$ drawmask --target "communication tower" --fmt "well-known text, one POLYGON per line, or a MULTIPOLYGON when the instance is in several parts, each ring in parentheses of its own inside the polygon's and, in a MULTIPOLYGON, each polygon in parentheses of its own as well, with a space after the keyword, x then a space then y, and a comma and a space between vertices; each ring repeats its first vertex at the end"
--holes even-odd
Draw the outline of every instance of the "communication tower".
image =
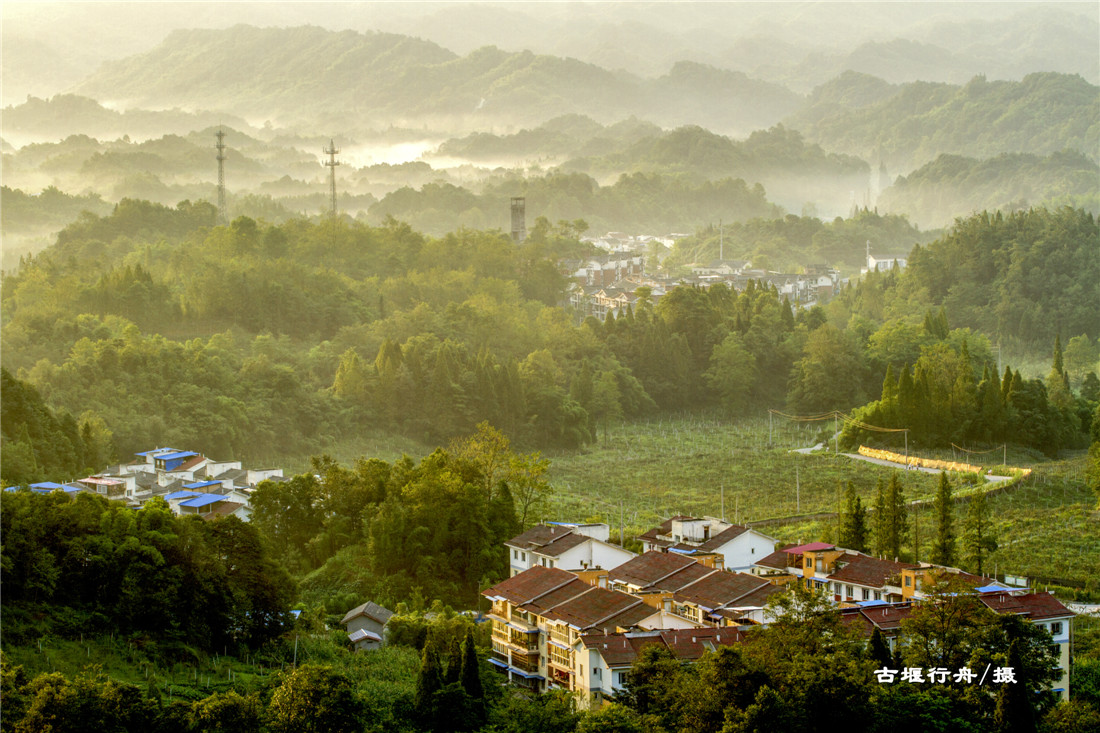
POLYGON ((218 200, 218 215, 219 223, 223 225, 227 223, 226 201, 224 175, 224 161, 226 160, 224 138, 225 134, 224 130, 219 129, 215 134, 217 139, 216 148, 218 152, 217 156, 218 166, 218 180, 217 184, 218 200))
POLYGON ((330 143, 328 147, 324 149, 324 153, 328 155, 329 159, 323 164, 330 168, 331 215, 332 219, 335 221, 337 214, 337 199, 335 171, 337 166, 342 164, 334 158, 340 151, 335 148, 334 141, 330 138, 330 143))
POLYGON ((525 214, 525 197, 513 197, 511 200, 511 234, 514 242, 519 243, 524 241, 526 237, 525 214))

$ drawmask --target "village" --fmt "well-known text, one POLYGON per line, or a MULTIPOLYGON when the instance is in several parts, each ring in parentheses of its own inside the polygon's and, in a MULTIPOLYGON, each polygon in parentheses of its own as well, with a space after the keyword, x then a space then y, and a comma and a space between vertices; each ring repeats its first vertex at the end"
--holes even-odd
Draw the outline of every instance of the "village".
MULTIPOLYGON (((125 503, 137 509, 153 498, 162 498, 176 515, 196 515, 208 520, 233 515, 246 522, 251 515, 250 498, 257 485, 264 481, 285 481, 282 468, 242 469, 242 461, 217 461, 196 452, 164 447, 138 453, 135 461, 109 467, 101 473, 63 483, 45 481, 31 484, 25 488, 31 492, 45 494, 59 490, 68 494, 92 493, 125 503)), ((7 487, 5 491, 17 491, 21 487, 7 487)))
MULTIPOLYGON (((719 258, 708 262, 692 264, 690 275, 675 277, 653 275, 662 258, 659 253, 687 234, 649 235, 629 235, 619 232, 611 232, 599 237, 589 237, 584 240, 608 254, 585 258, 559 261, 559 270, 570 279, 565 293, 569 306, 579 321, 591 315, 601 321, 610 316, 617 318, 638 307, 640 298, 654 305, 668 292, 681 284, 705 289, 720 283, 737 292, 745 290, 751 280, 759 286, 775 288, 781 299, 785 299, 795 307, 804 309, 826 303, 849 282, 837 269, 825 263, 805 264, 800 273, 782 273, 755 268, 749 260, 719 258)), ((872 254, 869 241, 862 273, 887 271, 895 267, 903 270, 907 264, 906 253, 872 254)))

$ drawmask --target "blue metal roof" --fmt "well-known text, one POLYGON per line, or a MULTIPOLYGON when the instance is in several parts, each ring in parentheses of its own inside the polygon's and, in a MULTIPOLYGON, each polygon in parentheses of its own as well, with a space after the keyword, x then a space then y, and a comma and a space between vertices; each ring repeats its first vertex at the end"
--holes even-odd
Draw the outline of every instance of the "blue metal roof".
POLYGON ((167 448, 159 448, 147 451, 135 453, 135 455, 142 456, 147 456, 155 454, 165 453, 166 452, 171 453, 178 452, 178 449, 171 448, 165 447, 167 448))
POLYGON ((190 497, 194 498, 202 495, 201 493, 192 491, 176 491, 165 495, 164 499, 167 501, 183 498, 190 497))
POLYGON ((882 600, 870 600, 866 601, 861 601, 856 603, 857 606, 864 607, 871 607, 878 606, 891 605, 887 602, 882 600))
POLYGON ((197 508, 207 506, 214 503, 225 500, 225 497, 217 494, 202 494, 197 497, 180 503, 180 506, 183 506, 191 508, 197 508))
POLYGON ((197 453, 188 451, 182 451, 178 452, 154 456, 159 460, 172 460, 185 458, 198 455, 197 453))
POLYGON ((995 583, 985 586, 976 588, 976 591, 980 593, 997 592, 1011 590, 1015 590, 1013 588, 995 583))
POLYGON ((53 482, 40 482, 29 485, 31 489, 45 489, 50 490, 63 489, 64 485, 53 482))
POLYGON ((195 489, 202 488, 214 485, 220 485, 221 481, 210 480, 206 481, 195 482, 190 484, 184 484, 184 489, 195 489))

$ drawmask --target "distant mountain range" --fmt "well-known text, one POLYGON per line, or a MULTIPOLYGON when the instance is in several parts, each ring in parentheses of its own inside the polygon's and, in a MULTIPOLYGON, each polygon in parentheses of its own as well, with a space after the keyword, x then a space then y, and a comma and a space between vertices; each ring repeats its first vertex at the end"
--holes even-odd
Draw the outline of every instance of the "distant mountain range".
POLYGON ((572 59, 484 47, 461 57, 431 42, 389 33, 330 32, 317 27, 265 28, 238 26, 229 29, 175 31, 153 51, 106 64, 76 87, 76 93, 121 106, 218 110, 241 116, 254 124, 328 126, 347 131, 402 125, 470 131, 496 125, 531 125, 573 111, 607 123, 633 115, 669 126, 693 122, 724 133, 744 134, 773 123, 798 109, 803 99, 784 87, 750 78, 744 74, 689 62, 679 63, 664 76, 648 79, 572 59))
MULTIPOLYGON (((781 121, 829 151, 859 156, 875 165, 883 162, 891 173, 910 171, 944 153, 986 158, 1005 152, 1048 154, 1068 147, 1094 157, 1100 146, 1100 89, 1078 76, 1051 72, 1030 74, 1020 81, 992 81, 978 76, 961 85, 938 82, 896 82, 856 71, 844 71, 804 96, 745 74, 689 61, 678 62, 665 76, 646 78, 572 59, 485 47, 460 56, 432 42, 391 33, 332 32, 317 27, 261 28, 241 25, 229 29, 175 31, 153 51, 106 64, 77 87, 77 92, 115 106, 217 111, 241 117, 257 128, 265 123, 353 135, 394 126, 465 132, 533 127, 566 114, 583 114, 604 125, 632 116, 667 127, 692 124, 738 138, 781 121)), ((923 51, 919 43, 909 42, 881 45, 875 53, 892 53, 910 66, 923 51)))

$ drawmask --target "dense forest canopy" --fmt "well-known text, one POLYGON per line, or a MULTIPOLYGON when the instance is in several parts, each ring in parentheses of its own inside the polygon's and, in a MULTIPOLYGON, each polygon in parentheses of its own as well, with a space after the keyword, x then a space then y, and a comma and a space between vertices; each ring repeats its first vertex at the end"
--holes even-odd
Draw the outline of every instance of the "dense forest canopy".
MULTIPOLYGON (((83 454, 125 456, 154 444, 180 444, 215 454, 269 460, 315 453, 369 425, 436 442, 467 433, 485 419, 523 446, 568 450, 594 440, 606 421, 683 408, 721 409, 731 414, 787 404, 798 410, 851 409, 879 395, 889 366, 896 377, 929 349, 969 350, 971 379, 978 385, 991 360, 990 342, 1024 353, 1048 353, 1057 334, 1088 347, 1097 341, 1098 233, 1094 216, 1069 209, 974 216, 960 222, 943 238, 914 249, 906 271, 877 274, 846 289, 823 309, 797 310, 770 288, 750 282, 747 289, 675 287, 657 302, 645 297, 619 317, 582 322, 561 304, 566 283, 558 259, 587 253, 574 224, 540 222, 521 246, 498 231, 460 230, 435 239, 393 219, 380 228, 349 222, 267 224, 244 217, 216 227, 213 206, 186 202, 172 208, 127 199, 106 216, 85 215, 59 235, 56 245, 3 279, 3 364, 12 374, 4 389, 40 391, 43 406, 26 408, 45 434, 70 436, 82 425, 98 436, 83 454), (947 324, 931 329, 917 314, 943 309, 947 324), (916 329, 907 342, 893 347, 895 331, 916 329)), ((786 237, 812 249, 846 241, 854 250, 867 231, 907 230, 904 221, 865 212, 853 220, 825 223, 803 216, 731 228, 730 247, 786 237)), ((1087 409, 1048 439, 1020 436, 1021 442, 1049 450, 1079 444, 1088 428, 1087 409)), ((8 446, 31 445, 35 438, 4 426, 8 446)), ((697 247, 714 247, 714 230, 699 236, 697 247)), ((33 464, 19 473, 41 476, 33 464)), ((1065 402, 1066 416, 1081 411, 1065 402)))

